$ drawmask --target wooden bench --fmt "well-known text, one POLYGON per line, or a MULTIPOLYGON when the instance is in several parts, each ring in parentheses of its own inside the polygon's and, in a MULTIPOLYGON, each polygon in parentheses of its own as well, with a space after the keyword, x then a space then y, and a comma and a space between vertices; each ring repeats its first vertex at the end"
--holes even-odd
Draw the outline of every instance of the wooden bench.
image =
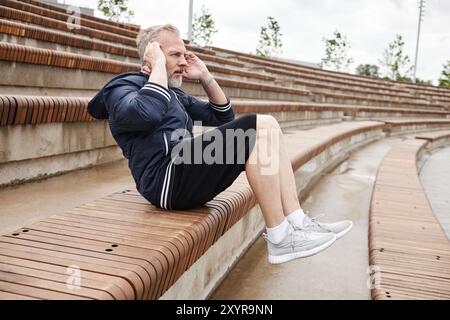
MULTIPOLYGON (((256 201, 243 172, 232 186, 202 207, 187 211, 172 211, 160 210, 151 205, 134 190, 125 190, 29 225, 9 234, 0 237, 0 297, 4 298, 95 299, 157 299, 167 292, 190 267, 199 265, 195 262, 203 258, 207 250, 219 250, 221 256, 228 253, 230 243, 214 246, 218 241, 247 215, 255 205, 256 201), (81 290, 67 287, 68 270, 80 268, 82 285, 81 290)), ((319 179, 322 170, 342 159, 352 150, 383 136, 384 122, 348 122, 286 135, 289 153, 297 179, 301 179, 300 192, 319 179), (311 167, 317 168, 313 173, 311 167)), ((206 273, 212 278, 217 267, 212 261, 206 273)), ((188 287, 184 287, 187 291, 185 298, 191 293, 188 287)), ((221 266, 226 270, 230 266, 221 266)))
POLYGON ((418 135, 416 139, 410 139, 395 144, 385 157, 378 170, 371 202, 369 240, 369 251, 373 282, 372 299, 450 299, 450 243, 434 214, 420 181, 417 170, 417 164, 430 142, 450 137, 450 131, 427 134, 418 135))
MULTIPOLYGON (((158 209, 151 205, 134 190, 125 190, 24 227, 0 238, 0 298, 10 297, 62 299, 157 299, 225 233, 255 206, 256 201, 243 172, 232 186, 202 207, 187 211, 170 212, 158 209), (82 288, 78 290, 70 289, 66 286, 67 268, 80 268, 82 277, 82 288)), ((291 159, 295 170, 342 142, 341 148, 349 148, 343 141, 353 136, 375 130, 379 135, 384 124, 375 122, 339 124, 332 129, 324 127, 288 136, 291 159)))

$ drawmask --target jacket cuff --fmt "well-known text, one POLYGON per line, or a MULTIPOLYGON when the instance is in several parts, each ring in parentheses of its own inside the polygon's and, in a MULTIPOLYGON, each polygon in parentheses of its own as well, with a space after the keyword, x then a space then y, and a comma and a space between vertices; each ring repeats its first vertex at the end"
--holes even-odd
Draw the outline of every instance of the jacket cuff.
POLYGON ((225 112, 231 109, 231 103, 228 97, 227 98, 227 103, 222 105, 216 104, 209 101, 210 107, 217 111, 224 112, 225 112))
POLYGON ((153 97, 156 98, 166 105, 168 106, 170 102, 171 98, 170 93, 166 88, 160 85, 153 82, 147 82, 147 83, 141 90, 142 93, 153 97))

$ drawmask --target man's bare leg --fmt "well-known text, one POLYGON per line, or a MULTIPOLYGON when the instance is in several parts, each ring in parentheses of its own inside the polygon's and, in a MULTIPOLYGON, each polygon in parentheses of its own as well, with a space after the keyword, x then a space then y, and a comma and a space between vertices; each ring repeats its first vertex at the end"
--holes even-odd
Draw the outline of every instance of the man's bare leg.
POLYGON ((278 152, 271 153, 278 143, 276 138, 271 134, 271 130, 276 129, 274 119, 270 117, 257 115, 257 128, 255 145, 246 163, 246 175, 259 204, 267 227, 272 228, 281 224, 284 220, 283 207, 280 195, 281 191, 280 176, 278 172, 279 154, 278 152), (264 170, 270 167, 274 167, 275 171, 264 173, 264 170), (261 155, 262 148, 269 155, 263 158, 261 155))
POLYGON ((287 154, 284 144, 283 134, 277 121, 272 116, 262 115, 257 115, 257 132, 255 145, 246 164, 246 173, 250 184, 260 205, 267 227, 271 228, 279 224, 284 220, 284 216, 300 209, 292 166, 287 154))

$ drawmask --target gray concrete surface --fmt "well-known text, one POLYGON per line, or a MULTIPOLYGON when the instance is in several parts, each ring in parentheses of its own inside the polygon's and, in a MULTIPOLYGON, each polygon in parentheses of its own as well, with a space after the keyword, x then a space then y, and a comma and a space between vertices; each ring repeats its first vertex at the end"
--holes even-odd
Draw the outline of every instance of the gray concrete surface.
POLYGON ((326 214, 321 220, 325 222, 343 219, 351 219, 354 223, 353 229, 344 237, 339 240, 326 250, 314 256, 295 260, 279 265, 270 265, 267 261, 266 245, 264 240, 260 237, 235 266, 229 274, 209 298, 214 299, 370 299, 370 291, 366 283, 369 277, 368 268, 368 217, 371 194, 378 167, 384 156, 390 149, 390 143, 403 138, 391 138, 375 142, 359 150, 351 155, 349 159, 330 172, 324 174, 322 178, 311 191, 302 206, 311 216, 326 214))
POLYGON ((134 185, 126 160, 121 160, 116 162, 87 169, 78 170, 62 175, 35 182, 0 189, 0 234, 4 234, 15 230, 23 226, 64 211, 101 197, 134 185))
POLYGON ((450 241, 450 161, 450 147, 444 147, 446 148, 441 148, 432 153, 424 164, 420 173, 420 178, 424 189, 434 212, 437 218, 450 241))

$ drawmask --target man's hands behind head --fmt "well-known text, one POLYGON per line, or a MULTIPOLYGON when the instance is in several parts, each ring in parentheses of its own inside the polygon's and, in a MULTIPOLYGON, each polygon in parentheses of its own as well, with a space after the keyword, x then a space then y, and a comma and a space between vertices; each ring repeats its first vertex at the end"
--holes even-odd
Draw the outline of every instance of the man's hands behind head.
POLYGON ((166 59, 164 54, 161 48, 159 43, 155 41, 148 44, 145 51, 144 56, 144 66, 146 66, 151 69, 156 65, 159 64, 163 66, 167 65, 166 64, 166 59))

